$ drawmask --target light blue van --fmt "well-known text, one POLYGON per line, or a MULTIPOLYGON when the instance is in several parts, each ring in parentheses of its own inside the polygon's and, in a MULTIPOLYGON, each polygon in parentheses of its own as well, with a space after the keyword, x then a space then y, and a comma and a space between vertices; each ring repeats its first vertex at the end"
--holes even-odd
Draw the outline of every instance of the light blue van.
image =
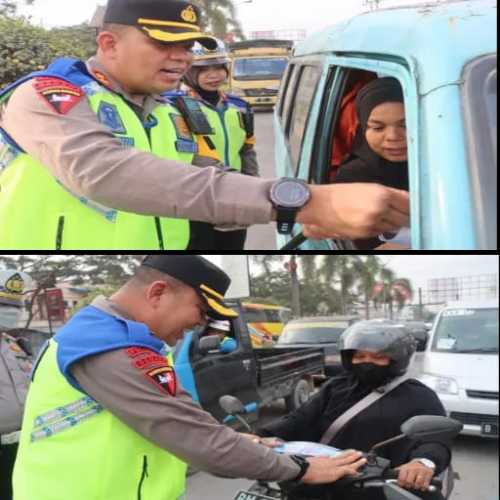
MULTIPOLYGON (((413 250, 472 250, 497 248, 497 45, 496 27, 497 8, 495 0, 457 0, 406 7, 391 8, 363 14, 315 35, 298 46, 284 76, 278 105, 275 110, 277 176, 298 177, 314 184, 329 184, 333 138, 336 134, 342 100, 350 84, 364 72, 397 78, 404 89, 408 134, 411 202, 411 237, 413 250)), ((352 242, 325 241, 304 241, 298 248, 305 250, 355 249, 352 242)), ((300 241, 300 226, 296 225, 295 239, 278 236, 278 247, 300 241)))

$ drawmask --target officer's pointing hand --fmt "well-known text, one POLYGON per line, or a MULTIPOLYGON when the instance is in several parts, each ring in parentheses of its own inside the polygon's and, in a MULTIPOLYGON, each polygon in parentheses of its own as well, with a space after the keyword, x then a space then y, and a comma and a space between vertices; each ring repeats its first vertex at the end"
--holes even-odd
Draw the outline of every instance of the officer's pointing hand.
POLYGON ((306 473, 302 478, 302 482, 309 484, 329 483, 334 482, 343 477, 349 475, 356 475, 360 467, 366 463, 366 459, 362 457, 362 452, 352 451, 347 451, 336 457, 312 457, 307 459, 310 465, 306 473))

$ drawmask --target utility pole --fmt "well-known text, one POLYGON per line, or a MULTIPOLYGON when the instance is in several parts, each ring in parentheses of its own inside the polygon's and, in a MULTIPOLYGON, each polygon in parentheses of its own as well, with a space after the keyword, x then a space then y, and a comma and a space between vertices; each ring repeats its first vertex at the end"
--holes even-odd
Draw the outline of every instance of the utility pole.
POLYGON ((291 280, 291 297, 292 313, 294 318, 297 318, 301 316, 300 297, 300 288, 297 271, 296 255, 290 256, 290 261, 285 264, 285 268, 289 271, 291 280))

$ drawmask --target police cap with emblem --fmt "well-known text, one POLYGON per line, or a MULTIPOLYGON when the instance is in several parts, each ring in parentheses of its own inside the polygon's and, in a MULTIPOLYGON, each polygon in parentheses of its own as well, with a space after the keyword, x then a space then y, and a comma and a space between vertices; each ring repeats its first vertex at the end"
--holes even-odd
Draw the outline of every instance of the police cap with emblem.
POLYGON ((199 256, 179 255, 161 255, 149 255, 143 260, 142 265, 156 269, 180 281, 193 288, 201 295, 208 305, 210 309, 208 314, 215 319, 233 317, 237 317, 238 313, 228 307, 224 302, 224 296, 230 286, 231 280, 227 274, 219 268, 204 258, 199 256))
POLYGON ((218 48, 216 39, 202 32, 200 24, 201 13, 199 7, 190 2, 182 0, 109 0, 104 17, 104 23, 135 26, 151 38, 166 43, 175 43, 187 41, 197 41, 210 50, 218 48))

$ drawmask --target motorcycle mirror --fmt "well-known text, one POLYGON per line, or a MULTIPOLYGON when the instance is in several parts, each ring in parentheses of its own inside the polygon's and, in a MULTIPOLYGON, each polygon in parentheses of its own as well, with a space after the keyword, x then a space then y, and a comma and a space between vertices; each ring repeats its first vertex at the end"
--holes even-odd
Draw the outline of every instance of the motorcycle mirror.
POLYGON ((219 350, 221 341, 217 335, 211 335, 206 337, 202 337, 199 342, 198 350, 201 354, 205 354, 213 350, 219 350))
POLYGON ((245 408, 242 402, 237 398, 233 396, 229 395, 224 395, 219 398, 219 405, 227 414, 232 416, 246 413, 245 408))
POLYGON ((463 428, 463 424, 456 420, 446 417, 428 415, 430 416, 416 416, 404 422, 401 427, 402 433, 407 437, 414 440, 423 439, 430 439, 432 438, 442 440, 452 439, 458 435, 463 428))

